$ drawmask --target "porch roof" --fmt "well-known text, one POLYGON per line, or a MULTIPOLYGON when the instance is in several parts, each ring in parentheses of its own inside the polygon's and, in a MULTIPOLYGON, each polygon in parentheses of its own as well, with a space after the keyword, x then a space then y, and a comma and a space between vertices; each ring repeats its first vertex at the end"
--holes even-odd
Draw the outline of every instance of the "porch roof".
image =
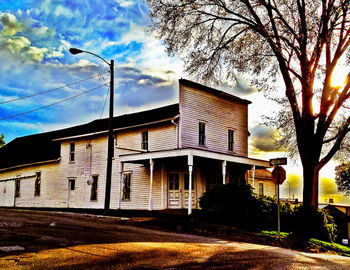
POLYGON ((191 156, 195 157, 199 157, 217 160, 235 163, 247 165, 254 165, 258 168, 266 168, 270 167, 269 161, 262 160, 245 157, 240 156, 236 156, 223 153, 193 148, 180 148, 182 149, 177 149, 151 152, 131 154, 124 154, 119 156, 120 162, 125 163, 142 163, 150 159, 154 160, 175 157, 191 156))

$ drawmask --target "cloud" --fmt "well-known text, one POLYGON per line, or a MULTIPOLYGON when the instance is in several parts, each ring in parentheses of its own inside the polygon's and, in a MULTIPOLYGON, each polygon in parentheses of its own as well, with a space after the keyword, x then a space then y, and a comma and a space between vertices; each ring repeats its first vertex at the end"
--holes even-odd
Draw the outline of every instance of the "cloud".
POLYGON ((8 36, 12 36, 19 32, 21 32, 23 28, 23 24, 19 23, 14 15, 10 13, 0 13, 1 19, 1 21, 3 28, 1 32, 2 35, 8 36))
POLYGON ((249 95, 257 92, 258 90, 254 87, 250 86, 250 83, 240 74, 238 74, 234 76, 237 83, 232 89, 235 94, 242 95, 249 95))
POLYGON ((251 132, 250 145, 253 149, 253 151, 260 152, 258 151, 269 152, 279 152, 284 150, 282 149, 278 149, 277 145, 276 144, 276 139, 280 137, 278 133, 275 129, 268 127, 258 125, 254 127, 249 131, 251 132))
POLYGON ((117 2, 119 6, 122 7, 126 8, 134 5, 135 4, 134 2, 129 0, 130 1, 126 0, 115 0, 116 4, 117 2))

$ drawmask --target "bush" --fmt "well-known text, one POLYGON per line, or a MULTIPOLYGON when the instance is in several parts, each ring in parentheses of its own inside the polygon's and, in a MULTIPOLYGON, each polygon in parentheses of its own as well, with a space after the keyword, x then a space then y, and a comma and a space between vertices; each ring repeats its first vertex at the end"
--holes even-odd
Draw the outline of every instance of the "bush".
MULTIPOLYGON (((231 184, 217 186, 203 195, 200 199, 200 205, 204 218, 213 222, 247 228, 258 229, 277 230, 277 202, 276 198, 268 197, 258 197, 253 191, 252 187, 247 184, 231 184)), ((335 227, 333 218, 323 210, 316 210, 303 207, 298 207, 292 208, 290 204, 286 203, 281 203, 280 212, 281 230, 305 237, 310 238, 316 238, 329 241, 334 240, 335 234, 335 227)))
POLYGON ((300 207, 295 207, 292 220, 293 224, 292 225, 293 233, 304 236, 308 238, 316 238, 321 240, 330 241, 334 241, 335 237, 336 228, 333 217, 325 211, 320 209, 316 210, 315 209, 302 206, 298 206, 300 207))
POLYGON ((258 197, 253 191, 252 187, 247 184, 229 184, 217 186, 205 193, 200 199, 200 206, 204 212, 205 218, 213 220, 213 221, 237 226, 242 226, 259 229, 262 228, 271 228, 273 223, 277 224, 276 218, 277 214, 277 201, 272 198, 258 197))

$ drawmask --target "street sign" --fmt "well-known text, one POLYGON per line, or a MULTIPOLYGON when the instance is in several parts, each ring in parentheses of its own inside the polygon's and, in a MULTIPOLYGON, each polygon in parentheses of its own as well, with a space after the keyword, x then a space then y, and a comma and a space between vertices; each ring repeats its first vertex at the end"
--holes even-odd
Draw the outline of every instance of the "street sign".
POLYGON ((274 159, 270 159, 270 166, 286 165, 287 165, 287 158, 278 158, 274 159))
POLYGON ((286 171, 281 166, 277 166, 273 169, 272 174, 272 179, 274 183, 279 185, 283 183, 285 181, 286 177, 286 171))

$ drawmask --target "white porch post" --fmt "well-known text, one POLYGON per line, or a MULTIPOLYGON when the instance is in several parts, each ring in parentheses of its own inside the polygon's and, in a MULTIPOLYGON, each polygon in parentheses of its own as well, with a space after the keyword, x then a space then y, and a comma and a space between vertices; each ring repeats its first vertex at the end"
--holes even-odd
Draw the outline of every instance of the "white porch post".
POLYGON ((153 159, 148 160, 150 161, 150 182, 149 199, 149 211, 152 211, 153 209, 153 194, 152 196, 153 190, 153 177, 154 163, 153 159))
POLYGON ((255 165, 253 165, 252 168, 252 186, 254 189, 255 183, 255 165))
POLYGON ((123 180, 123 176, 124 164, 125 163, 119 162, 119 178, 120 182, 119 191, 119 195, 118 208, 121 209, 122 194, 123 182, 122 184, 123 180))
POLYGON ((227 184, 226 183, 226 167, 227 163, 225 159, 223 162, 222 160, 222 171, 223 181, 223 185, 227 184))
POLYGON ((193 155, 188 155, 188 159, 189 175, 189 188, 188 205, 188 215, 191 215, 192 213, 192 180, 193 162, 193 155))

